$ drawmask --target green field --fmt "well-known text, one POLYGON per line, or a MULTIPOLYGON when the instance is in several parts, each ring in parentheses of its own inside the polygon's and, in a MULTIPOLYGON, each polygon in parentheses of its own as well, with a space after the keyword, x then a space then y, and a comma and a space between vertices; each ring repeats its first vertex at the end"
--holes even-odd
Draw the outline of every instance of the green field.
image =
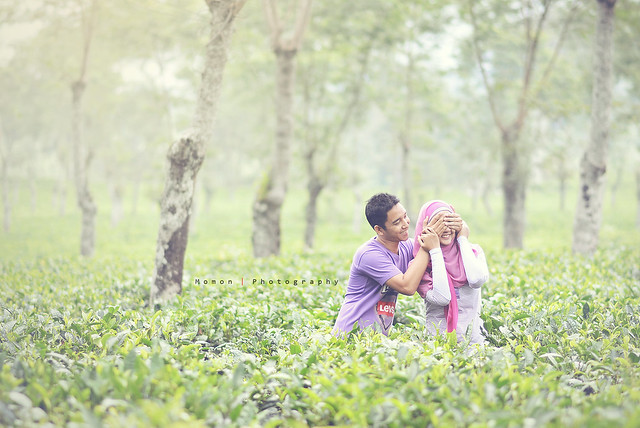
POLYGON ((557 195, 550 189, 532 188, 528 195, 526 249, 502 251, 500 195, 492 199, 494 214, 490 215, 465 194, 425 195, 450 200, 471 226, 471 240, 484 246, 492 275, 483 292, 483 318, 489 333, 489 345, 480 350, 424 334, 423 308, 419 297, 399 297, 397 322, 390 337, 366 333, 342 341, 329 335, 346 287, 351 254, 371 233, 362 219, 361 231, 352 231, 353 197, 347 192, 328 191, 321 200, 315 252, 302 252, 305 193, 293 188, 284 209, 283 256, 257 260, 251 257, 251 190, 217 193, 207 214, 201 204, 193 223, 185 270, 182 296, 159 310, 148 306, 157 224, 157 207, 149 198, 141 199, 136 216, 125 199, 125 218, 116 228, 109 225, 109 201, 100 190, 96 256, 88 260, 78 257, 79 217, 70 194, 66 216, 58 216, 51 207, 51 185, 39 185, 36 209, 31 211, 26 186, 13 194, 15 205, 11 231, 0 236, 0 426, 158 426, 417 426, 530 427, 537 426, 587 427, 640 426, 640 233, 636 227, 634 190, 631 180, 620 189, 615 206, 606 201, 599 252, 591 260, 570 254, 574 201, 570 199, 564 212, 558 209, 557 195))

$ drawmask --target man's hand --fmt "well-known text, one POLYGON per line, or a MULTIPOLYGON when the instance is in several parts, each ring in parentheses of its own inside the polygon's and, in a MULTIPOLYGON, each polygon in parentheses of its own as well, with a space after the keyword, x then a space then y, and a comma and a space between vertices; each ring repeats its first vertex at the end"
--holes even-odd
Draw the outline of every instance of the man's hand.
POLYGON ((454 231, 454 233, 458 233, 461 231, 464 222, 461 217, 458 213, 447 213, 444 219, 444 224, 448 227, 454 231))
POLYGON ((423 231, 419 238, 420 240, 421 246, 424 250, 428 252, 432 249, 436 248, 440 246, 440 242, 438 234, 430 227, 425 228, 427 229, 423 229, 423 231))
POLYGON ((463 220, 461 229, 459 235, 460 236, 465 236, 467 239, 469 236, 470 231, 468 225, 463 220))

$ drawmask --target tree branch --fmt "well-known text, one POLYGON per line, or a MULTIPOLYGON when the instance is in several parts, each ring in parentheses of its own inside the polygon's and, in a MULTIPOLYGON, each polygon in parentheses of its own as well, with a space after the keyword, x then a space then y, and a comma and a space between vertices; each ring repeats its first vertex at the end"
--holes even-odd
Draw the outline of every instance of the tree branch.
POLYGON ((524 120, 527 109, 527 98, 531 84, 531 78, 535 64, 538 45, 543 26, 549 11, 551 3, 551 0, 544 0, 544 9, 537 23, 533 39, 529 40, 527 46, 527 56, 525 62, 525 64, 522 88, 518 104, 518 115, 515 122, 520 126, 524 120))
POLYGON ((280 39, 281 29, 279 17, 277 11, 274 0, 264 0, 263 3, 267 20, 268 25, 271 31, 272 47, 274 50, 278 48, 280 44, 280 39))
POLYGON ((5 150, 5 138, 4 131, 2 123, 2 119, 0 117, 0 158, 3 162, 7 157, 8 159, 8 155, 5 150))
POLYGON ((310 21, 312 0, 302 0, 302 6, 298 9, 294 31, 293 36, 291 40, 291 49, 299 49, 301 44, 304 32, 308 25, 309 19, 310 21))
POLYGON ((334 166, 338 151, 339 142, 356 110, 359 104, 370 59, 376 35, 374 35, 368 40, 359 63, 359 69, 357 74, 352 82, 351 98, 345 109, 345 111, 330 143, 327 160, 324 164, 324 169, 321 178, 325 184, 328 180, 330 172, 334 166))
MULTIPOLYGON (((228 28, 233 22, 236 17, 243 7, 247 0, 231 0, 232 6, 225 9, 227 13, 223 19, 218 32, 214 34, 210 37, 210 41, 214 39, 221 36, 228 28)), ((213 18, 216 14, 216 8, 220 2, 220 0, 206 0, 208 6, 213 18)))
POLYGON ((82 9, 81 14, 83 38, 83 47, 81 65, 78 81, 83 82, 85 77, 87 68, 94 26, 97 7, 97 0, 92 0, 88 12, 83 8, 84 4, 80 4, 82 9))
POLYGON ((473 8, 473 4, 474 0, 469 0, 469 8, 473 29, 472 41, 474 49, 483 80, 483 82, 488 94, 488 99, 493 118, 496 125, 502 132, 506 131, 501 119, 498 115, 495 103, 495 95, 492 86, 490 85, 487 73, 479 46, 477 36, 478 28, 475 14, 473 8))
POLYGON ((564 23, 560 34, 553 51, 552 56, 544 70, 543 74, 534 91, 533 95, 534 99, 540 92, 544 86, 544 84, 549 77, 558 57, 570 25, 577 14, 577 11, 580 5, 580 1, 574 1, 573 5, 570 9, 564 23))
POLYGON ((521 12, 522 18, 526 24, 525 29, 525 34, 527 42, 527 46, 528 45, 531 39, 531 14, 532 6, 530 1, 526 1, 527 7, 526 9, 523 1, 521 8, 521 12))

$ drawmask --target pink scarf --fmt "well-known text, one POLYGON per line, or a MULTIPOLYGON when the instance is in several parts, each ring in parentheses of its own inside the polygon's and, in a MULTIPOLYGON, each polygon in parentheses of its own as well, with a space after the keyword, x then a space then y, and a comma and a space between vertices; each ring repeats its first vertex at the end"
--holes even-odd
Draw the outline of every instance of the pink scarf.
MULTIPOLYGON (((445 246, 441 246, 447 274, 451 296, 450 304, 444 307, 444 314, 447 321, 447 331, 451 332, 455 330, 457 326, 458 314, 458 307, 455 289, 461 287, 467 283, 466 275, 457 239, 454 239, 452 243, 445 246)), ((420 248, 420 244, 418 238, 422 232, 423 227, 423 223, 426 218, 430 219, 436 214, 442 211, 455 212, 454 207, 440 200, 434 200, 426 203, 422 206, 416 226, 414 238, 413 255, 416 256, 420 248)), ((424 274, 418 287, 418 293, 424 298, 427 292, 433 288, 432 267, 430 262, 424 274)))

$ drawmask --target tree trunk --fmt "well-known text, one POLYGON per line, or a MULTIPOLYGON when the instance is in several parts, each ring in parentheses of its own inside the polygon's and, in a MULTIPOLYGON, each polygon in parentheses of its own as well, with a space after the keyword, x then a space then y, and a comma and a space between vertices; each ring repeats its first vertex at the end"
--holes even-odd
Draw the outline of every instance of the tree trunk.
MULTIPOLYGON (((195 182, 194 178, 194 190, 193 188, 191 207, 189 219, 189 227, 191 232, 195 232, 196 228, 197 220, 195 219, 199 216, 200 207, 201 201, 200 203, 199 188, 199 184, 195 182)), ((204 154, 203 159, 204 161, 204 154)))
POLYGON ((272 44, 276 59, 277 68, 276 73, 276 113, 277 121, 276 125, 275 148, 270 168, 265 175, 259 186, 253 206, 253 229, 252 240, 254 257, 265 257, 279 254, 281 245, 281 208, 286 196, 293 126, 292 108, 295 71, 295 58, 301 45, 302 37, 309 20, 312 0, 301 0, 299 6, 292 36, 283 38, 283 29, 276 9, 275 0, 264 0, 265 12, 272 35, 272 44))
POLYGON ((3 156, 1 159, 2 164, 0 173, 2 182, 2 192, 3 214, 3 229, 5 233, 9 233, 11 228, 11 218, 12 206, 9 193, 8 165, 7 159, 3 156))
POLYGON ((84 139, 84 131, 82 101, 86 86, 85 78, 87 71, 91 44, 97 8, 97 0, 92 0, 88 10, 83 9, 81 18, 83 26, 83 49, 78 79, 71 84, 72 98, 72 130, 74 175, 77 203, 81 211, 82 218, 81 222, 80 255, 91 258, 95 250, 95 218, 97 210, 88 186, 88 169, 92 154, 84 139))
MULTIPOLYGON (((553 2, 545 1, 542 5, 542 10, 535 20, 533 14, 528 14, 523 21, 526 26, 526 51, 523 72, 522 85, 517 103, 517 112, 515 120, 507 123, 499 113, 496 92, 499 83, 490 83, 490 78, 481 53, 477 37, 478 25, 473 6, 474 2, 469 2, 469 10, 474 32, 472 40, 483 82, 488 94, 489 105, 495 123, 502 135, 502 154, 503 166, 502 185, 504 200, 504 237, 503 242, 505 248, 522 248, 525 222, 525 206, 527 174, 521 160, 522 154, 517 146, 520 133, 524 126, 531 102, 536 99, 540 90, 545 87, 544 83, 549 76, 557 58, 569 27, 575 13, 578 3, 568 13, 550 59, 537 85, 532 85, 536 67, 536 59, 545 22, 553 2)), ((523 9, 531 7, 522 2, 523 9)))
POLYGON ((580 168, 580 182, 577 206, 574 222, 573 239, 573 252, 591 256, 595 253, 598 243, 602 212, 602 203, 606 178, 606 165, 610 123, 612 90, 612 57, 614 14, 615 0, 598 0, 598 14, 596 32, 594 70, 590 141, 582 158, 580 168))
MULTIPOLYGON (((305 109, 304 123, 306 147, 304 155, 307 173, 309 177, 307 186, 309 197, 307 208, 304 241, 306 250, 313 250, 317 217, 317 201, 321 192, 325 188, 337 165, 337 150, 344 133, 359 104, 360 96, 363 84, 367 72, 370 55, 374 39, 370 39, 368 44, 361 52, 358 62, 360 71, 352 76, 350 88, 344 91, 344 95, 350 98, 343 111, 338 114, 339 119, 328 125, 311 124, 309 110, 310 105, 315 105, 322 111, 322 103, 318 103, 318 99, 311 96, 309 82, 305 80, 303 97, 305 109), (318 156, 321 151, 326 151, 327 155, 322 163, 318 161, 318 156), (333 127, 334 122, 337 126, 333 127)), ((324 87, 326 83, 322 82, 316 86, 324 87)), ((355 164, 352 169, 356 170, 355 164)))
POLYGON ((637 206, 636 223, 636 227, 640 229, 640 162, 636 167, 635 173, 636 183, 636 198, 637 206))
POLYGON ((3 220, 3 229, 5 233, 9 233, 11 226, 11 208, 12 206, 9 194, 9 182, 8 178, 9 154, 10 148, 6 142, 1 119, 0 121, 0 184, 2 187, 3 220))
MULTIPOLYGON (((411 194, 411 182, 409 159, 410 161, 410 143, 408 134, 410 130, 406 129, 402 133, 400 138, 401 142, 401 177, 403 193, 403 199, 402 203, 411 214, 413 213, 413 208, 411 194)), ((409 115, 408 111, 406 115, 409 115)))
POLYGON ((88 167, 91 159, 91 155, 85 144, 84 140, 82 119, 82 99, 86 85, 82 79, 74 82, 71 86, 72 92, 72 115, 73 137, 74 159, 74 169, 77 203, 81 211, 82 218, 81 225, 80 254, 86 257, 91 257, 95 250, 95 218, 97 210, 88 186, 88 167))
POLYGON ((567 177, 565 176, 561 176, 559 180, 559 192, 560 194, 559 209, 562 213, 563 212, 565 211, 566 203, 566 189, 567 177))
POLYGON ((56 180, 55 186, 52 193, 52 209, 57 212, 60 217, 64 216, 66 212, 66 205, 67 193, 66 180, 59 176, 56 180))
POLYGON ((67 184, 66 180, 61 179, 57 185, 57 203, 58 215, 62 216, 66 215, 67 197, 67 184))
POLYGON ((184 137, 173 143, 168 152, 168 172, 161 204, 161 214, 156 251, 155 268, 150 301, 154 304, 166 301, 182 292, 182 280, 184 259, 188 238, 189 221, 196 175, 204 159, 204 142, 197 137, 184 137))
POLYGON ((416 61, 410 49, 407 53, 406 83, 406 93, 404 103, 404 107, 403 128, 400 133, 401 155, 401 177, 403 193, 403 204, 408 211, 412 214, 414 209, 411 196, 411 179, 410 156, 412 141, 413 118, 414 110, 413 104, 414 91, 413 78, 416 61))
POLYGON ((352 188, 354 199, 352 215, 352 230, 354 234, 359 234, 361 230, 362 223, 364 218, 362 206, 362 192, 359 185, 355 182, 352 188))
MULTIPOLYGON (((317 222, 317 201, 320 194, 324 187, 324 185, 318 176, 314 174, 309 176, 309 182, 307 186, 309 197, 308 203, 306 209, 306 223, 304 239, 304 246, 307 251, 312 250, 314 246, 316 224, 317 222)), ((311 170, 309 170, 310 174, 311 170)))
POLYGON ((523 248, 523 240, 526 218, 525 220, 526 177, 520 157, 520 153, 516 146, 518 140, 519 132, 516 128, 511 128, 502 133, 502 147, 503 169, 502 185, 504 200, 504 229, 503 244, 504 248, 523 248))
POLYGON ((56 181, 53 198, 53 206, 54 210, 57 210, 59 216, 63 217, 66 213, 67 193, 68 181, 70 177, 70 169, 67 157, 62 149, 58 146, 57 151, 57 158, 61 168, 61 172, 56 181))
POLYGON ((136 215, 138 211, 139 197, 141 184, 140 180, 137 176, 135 179, 134 177, 132 196, 132 211, 131 211, 134 216, 136 215))
POLYGON ((617 194, 620 184, 621 184, 624 170, 624 164, 618 166, 616 170, 615 179, 611 188, 610 193, 611 191, 610 199, 611 207, 613 208, 615 207, 617 194))
POLYGON ((467 185, 470 191, 471 207, 471 211, 474 212, 476 211, 478 203, 478 201, 480 198, 480 190, 481 192, 480 186, 478 182, 472 182, 467 185))
POLYGON ((222 84, 223 72, 226 64, 228 46, 231 38, 233 23, 246 0, 206 0, 211 14, 211 37, 206 47, 205 62, 198 102, 196 109, 193 128, 185 135, 172 144, 167 154, 168 164, 168 171, 161 203, 161 213, 156 250, 155 265, 150 295, 152 305, 163 303, 181 293, 184 261, 188 239, 189 223, 192 207, 196 177, 204 159, 205 146, 212 138, 212 131, 216 108, 222 84))
POLYGON ((33 215, 36 211, 37 205, 37 189, 36 176, 32 166, 30 165, 28 169, 29 180, 30 200, 30 206, 31 212, 33 215))
POLYGON ((123 217, 123 192, 122 185, 118 183, 115 183, 110 185, 111 205, 111 223, 112 227, 117 227, 121 221, 123 217))
POLYGON ((204 201, 204 212, 206 215, 210 214, 211 206, 213 199, 213 198, 215 191, 214 186, 210 183, 204 183, 203 189, 204 193, 205 200, 204 201))
POLYGON ((254 225, 252 241, 253 245, 253 252, 255 257, 265 257, 279 254, 281 245, 281 227, 280 223, 281 209, 287 190, 288 172, 290 160, 292 130, 293 126, 292 109, 295 65, 294 60, 297 50, 290 50, 276 49, 277 71, 276 79, 277 83, 276 106, 277 121, 276 134, 276 145, 271 168, 263 180, 253 205, 253 221, 254 225))
POLYGON ((482 189, 481 198, 486 211, 489 216, 493 218, 493 209, 490 202, 490 196, 492 188, 491 181, 488 174, 483 181, 482 185, 482 189))

